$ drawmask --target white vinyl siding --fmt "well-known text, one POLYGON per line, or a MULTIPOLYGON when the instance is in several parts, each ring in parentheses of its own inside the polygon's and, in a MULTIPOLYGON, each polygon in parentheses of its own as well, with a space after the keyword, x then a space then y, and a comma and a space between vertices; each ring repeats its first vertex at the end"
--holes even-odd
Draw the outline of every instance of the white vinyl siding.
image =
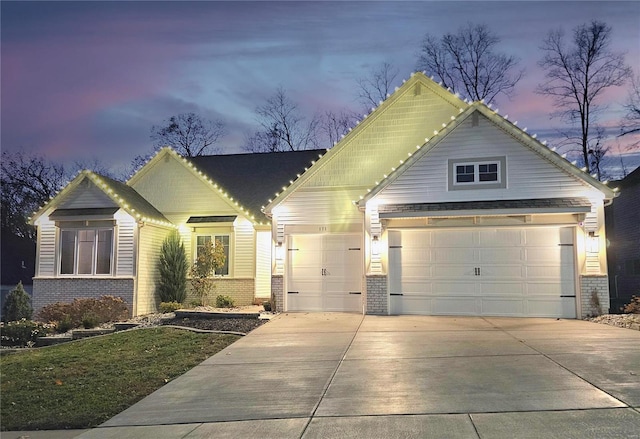
POLYGON ((135 269, 135 231, 137 227, 135 219, 126 214, 121 214, 117 221, 117 239, 116 243, 117 255, 115 276, 132 276, 136 274, 135 269))
POLYGON ((38 228, 38 263, 36 272, 36 276, 54 276, 56 272, 56 241, 57 229, 54 223, 43 218, 39 223, 38 228))
POLYGON ((58 208, 67 209, 96 208, 97 207, 117 207, 117 204, 106 194, 87 178, 85 178, 79 185, 66 195, 64 199, 58 204, 58 208))
POLYGON ((291 224, 345 224, 362 222, 362 214, 353 203, 366 189, 346 189, 340 190, 300 190, 294 193, 276 208, 278 223, 291 224))
POLYGON ((252 224, 247 219, 237 218, 235 222, 234 245, 234 263, 233 276, 237 278, 253 278, 255 274, 255 254, 256 250, 255 245, 255 231, 252 224))
POLYGON ((361 122, 362 127, 358 127, 338 145, 339 150, 330 152, 331 156, 305 183, 304 187, 342 187, 357 186, 372 187, 375 181, 381 179, 383 174, 390 174, 392 166, 398 167, 400 160, 406 160, 408 151, 425 142, 425 137, 431 137, 434 130, 442 130, 442 122, 450 120, 451 116, 457 115, 466 104, 427 80, 416 77, 415 84, 395 93, 384 107, 378 109, 361 122))
POLYGON ((271 292, 271 231, 256 231, 256 265, 255 288, 255 296, 261 298, 270 298, 271 292))
POLYGON ((137 192, 173 222, 172 215, 183 218, 182 222, 186 222, 187 217, 197 214, 204 215, 209 213, 217 215, 232 215, 237 214, 237 210, 222 196, 207 183, 195 175, 191 170, 186 168, 171 154, 167 154, 164 159, 154 164, 152 169, 148 169, 136 180, 132 186, 137 192))
POLYGON ((571 197, 602 197, 601 193, 555 166, 545 159, 496 126, 483 116, 479 116, 479 126, 473 127, 470 117, 465 121, 423 157, 415 163, 387 187, 382 190, 374 199, 381 204, 406 203, 425 203, 466 201, 571 197), (470 158, 477 160, 483 157, 505 156, 506 160, 506 188, 448 191, 448 161, 463 161, 470 158))

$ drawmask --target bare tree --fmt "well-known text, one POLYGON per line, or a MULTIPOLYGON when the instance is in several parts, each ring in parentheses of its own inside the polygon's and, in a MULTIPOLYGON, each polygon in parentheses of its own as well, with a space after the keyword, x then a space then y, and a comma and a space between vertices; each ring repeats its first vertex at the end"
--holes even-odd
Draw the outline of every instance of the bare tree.
POLYGON ((594 130, 598 112, 601 108, 595 102, 607 87, 622 85, 631 74, 631 70, 625 63, 623 53, 613 52, 610 48, 611 28, 603 22, 595 20, 590 23, 577 26, 573 31, 573 38, 569 47, 565 43, 564 33, 562 29, 551 31, 545 39, 541 48, 545 54, 539 64, 546 72, 546 81, 539 85, 536 92, 553 98, 555 106, 560 110, 553 115, 558 116, 571 123, 580 125, 580 133, 577 143, 580 148, 581 158, 589 173, 598 168, 590 158, 590 151, 594 151, 599 142, 597 130, 594 130))
POLYGON ((491 32, 486 25, 469 23, 454 33, 448 33, 439 38, 428 34, 424 37, 418 57, 417 70, 424 70, 454 92, 465 94, 471 99, 475 101, 483 100, 487 103, 491 103, 500 95, 511 97, 517 84, 524 74, 524 70, 516 70, 519 58, 495 51, 501 39, 491 32))
POLYGON ((226 135, 226 129, 224 123, 219 120, 206 120, 194 113, 181 113, 176 116, 172 116, 163 122, 161 126, 152 125, 150 138, 154 141, 154 147, 170 146, 180 154, 187 157, 193 157, 202 155, 211 154, 219 152, 219 148, 215 147, 217 142, 226 135))
MULTIPOLYGON (((632 78, 630 93, 624 106, 627 112, 622 122, 621 131, 619 137, 627 135, 635 135, 640 133, 640 76, 632 78)), ((639 139, 630 146, 636 146, 640 141, 639 139)))
POLYGON ((341 140, 341 138, 349 132, 350 128, 354 126, 357 119, 354 113, 347 110, 343 110, 338 113, 331 111, 327 111, 323 116, 320 125, 320 130, 326 140, 329 148, 341 140))
POLYGON ((3 151, 1 167, 1 223, 2 229, 16 236, 24 237, 35 240, 35 229, 28 224, 28 218, 55 195, 81 169, 90 169, 103 175, 110 176, 108 171, 97 159, 89 163, 77 162, 69 169, 48 159, 41 155, 21 150, 16 152, 3 151))
POLYGON ((314 116, 307 122, 305 117, 299 112, 298 107, 287 95, 283 88, 279 87, 273 95, 268 98, 264 104, 256 108, 256 113, 258 117, 259 129, 246 137, 244 149, 251 152, 262 152, 291 151, 318 148, 318 132, 320 121, 318 117, 314 116))
POLYGON ((358 85, 357 94, 357 99, 364 107, 368 113, 369 108, 378 106, 380 102, 385 100, 391 93, 395 84, 396 79, 400 71, 389 63, 385 61, 370 70, 369 74, 365 77, 356 79, 358 85))

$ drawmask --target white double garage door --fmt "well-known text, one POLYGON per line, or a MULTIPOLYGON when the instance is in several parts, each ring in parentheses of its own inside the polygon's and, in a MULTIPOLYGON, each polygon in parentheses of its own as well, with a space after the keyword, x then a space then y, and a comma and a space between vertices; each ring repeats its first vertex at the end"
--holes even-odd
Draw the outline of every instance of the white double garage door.
MULTIPOLYGON (((388 256, 389 312, 395 314, 442 315, 530 316, 576 318, 574 229, 570 227, 532 227, 528 228, 484 228, 437 230, 409 229, 388 231, 388 256)), ((361 312, 363 308, 362 268, 363 262, 362 239, 360 235, 296 235, 288 237, 286 309, 290 311, 342 311, 361 312)))
POLYGON ((483 228, 429 231, 425 230, 389 230, 389 282, 391 314, 453 315, 519 316, 576 318, 574 235, 574 229, 570 227, 546 227, 542 228, 483 228))

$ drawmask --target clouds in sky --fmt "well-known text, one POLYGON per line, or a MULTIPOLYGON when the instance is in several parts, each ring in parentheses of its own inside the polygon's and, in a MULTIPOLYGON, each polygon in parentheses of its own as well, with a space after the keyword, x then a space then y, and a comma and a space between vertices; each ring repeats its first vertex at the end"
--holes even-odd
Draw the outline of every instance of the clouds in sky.
MULTIPOLYGON (((356 79, 384 60, 399 68, 402 77, 408 77, 414 66, 419 45, 426 31, 436 36, 455 30, 466 22, 485 23, 502 38, 501 50, 518 56, 528 75, 517 86, 515 99, 498 103, 502 113, 511 113, 532 128, 549 129, 550 100, 532 93, 542 76, 536 64, 541 55, 538 48, 548 30, 562 26, 569 32, 575 26, 597 18, 613 26, 614 50, 627 51, 627 62, 640 74, 640 3, 627 2, 311 2, 5 2, 1 2, 2 86, 2 149, 29 148, 61 161, 96 157, 108 165, 121 166, 151 149, 149 129, 172 115, 190 110, 211 118, 222 118, 228 124, 229 134, 223 141, 224 152, 240 152, 243 136, 255 126, 254 109, 279 86, 283 86, 306 114, 327 109, 358 108, 353 87, 356 79)), ((612 90, 607 97, 611 102, 623 102, 626 89, 612 90)), ((612 104, 609 117, 613 119, 621 117, 620 108, 612 104)))

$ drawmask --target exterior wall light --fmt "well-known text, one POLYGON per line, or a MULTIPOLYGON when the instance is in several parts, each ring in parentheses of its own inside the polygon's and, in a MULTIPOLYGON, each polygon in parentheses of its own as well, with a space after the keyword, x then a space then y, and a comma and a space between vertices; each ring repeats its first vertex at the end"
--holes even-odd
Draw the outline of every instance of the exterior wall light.
POLYGON ((284 258, 284 248, 282 244, 282 242, 278 242, 275 248, 275 257, 277 261, 282 261, 284 258))
POLYGON ((595 232, 591 231, 588 235, 586 239, 586 251, 589 253, 599 253, 599 246, 600 244, 598 235, 595 235, 595 232))
POLYGON ((376 235, 374 235, 372 239, 371 248, 372 255, 379 255, 380 251, 380 244, 379 237, 376 235))

